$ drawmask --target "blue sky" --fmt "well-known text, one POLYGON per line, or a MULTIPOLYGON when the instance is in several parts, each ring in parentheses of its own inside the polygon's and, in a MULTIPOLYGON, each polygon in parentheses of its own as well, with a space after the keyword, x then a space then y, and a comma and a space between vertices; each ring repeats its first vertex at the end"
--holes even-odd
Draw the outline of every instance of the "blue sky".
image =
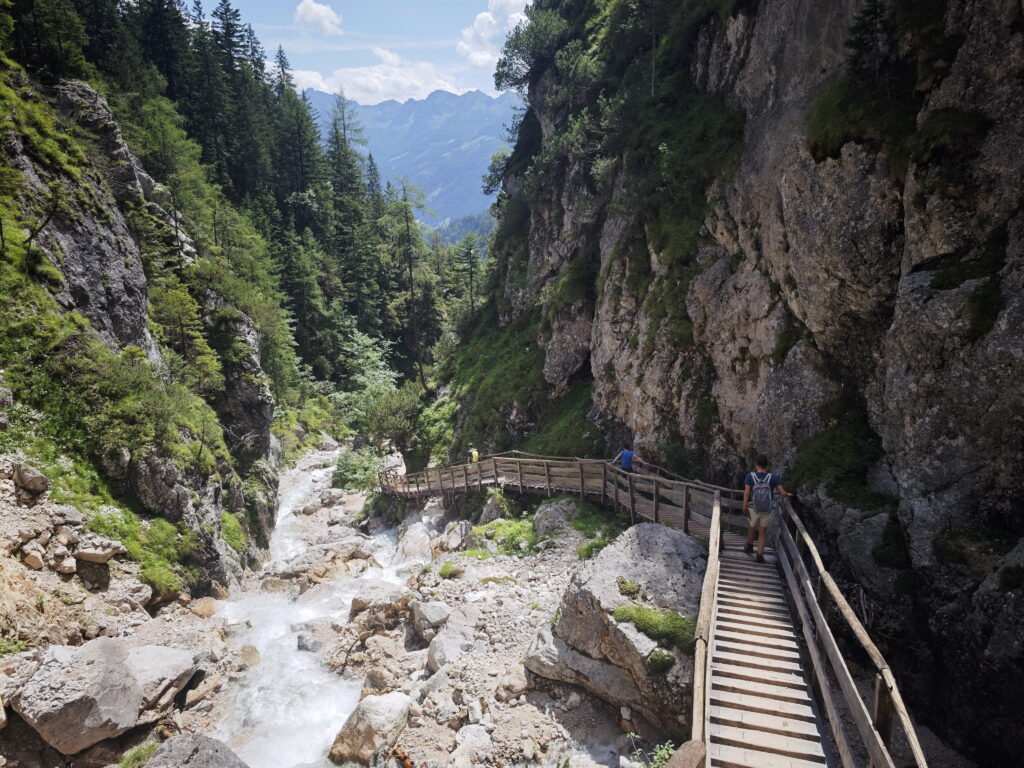
POLYGON ((300 87, 336 92, 342 86, 348 97, 366 105, 389 99, 423 98, 436 89, 459 93, 475 89, 494 94, 493 68, 507 32, 521 19, 526 0, 233 0, 246 22, 252 23, 271 59, 279 44, 285 48, 300 87))

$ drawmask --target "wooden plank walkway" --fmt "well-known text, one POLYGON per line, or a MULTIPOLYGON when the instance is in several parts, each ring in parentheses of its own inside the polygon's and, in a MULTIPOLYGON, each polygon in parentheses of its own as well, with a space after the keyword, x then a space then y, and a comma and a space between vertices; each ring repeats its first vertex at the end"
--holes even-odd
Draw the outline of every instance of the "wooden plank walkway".
POLYGON ((743 551, 745 537, 727 531, 723 536, 714 613, 709 648, 709 676, 706 707, 708 759, 715 768, 825 768, 831 764, 827 757, 828 732, 813 702, 813 693, 801 660, 802 643, 793 621, 772 548, 766 548, 766 562, 758 563, 743 551))
POLYGON ((764 564, 743 553, 746 518, 742 513, 742 492, 656 472, 628 472, 600 460, 537 456, 515 452, 487 457, 476 463, 433 468, 407 476, 388 471, 380 474, 381 491, 409 499, 454 495, 495 486, 548 496, 570 493, 627 513, 631 522, 655 522, 680 529, 706 543, 709 554, 695 636, 692 726, 692 742, 702 746, 706 756, 689 768, 895 768, 889 749, 897 723, 913 754, 915 768, 928 768, 925 756, 891 670, 821 560, 817 548, 788 499, 781 501, 778 530, 772 530, 764 564), (875 665, 875 699, 869 703, 861 697, 828 621, 830 605, 875 665))

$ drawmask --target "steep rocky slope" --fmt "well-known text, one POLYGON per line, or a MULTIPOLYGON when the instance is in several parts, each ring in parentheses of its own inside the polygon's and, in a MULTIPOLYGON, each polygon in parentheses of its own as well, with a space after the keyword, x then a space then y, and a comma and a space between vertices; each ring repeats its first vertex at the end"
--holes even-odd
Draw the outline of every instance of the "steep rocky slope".
MULTIPOLYGON (((175 211, 171 190, 150 178, 130 149, 106 100, 85 82, 63 81, 45 96, 25 75, 13 68, 0 86, 9 122, 0 137, 5 182, 16 180, 3 204, 5 231, 2 266, 4 297, 3 341, 0 345, 0 447, 48 474, 54 499, 84 511, 88 528, 123 541, 130 555, 143 563, 142 577, 165 598, 186 585, 199 592, 231 585, 265 542, 277 499, 271 428, 275 403, 260 361, 260 335, 252 321, 226 298, 221 285, 198 279, 204 288, 189 294, 182 281, 208 267, 190 234, 191 224, 175 211)), ((12 520, 30 513, 11 509, 12 520)))
MULTIPOLYGON (((631 67, 649 73, 652 107, 637 75, 631 87, 580 75, 587 70, 566 51, 591 50, 589 65, 615 70, 608 40, 655 24, 631 3, 538 2, 533 24, 555 36, 551 48, 532 51, 520 82, 531 103, 507 169, 497 239, 501 321, 519 330, 528 320, 544 353, 543 374, 556 394, 589 377, 602 419, 633 435, 642 455, 731 482, 755 452, 765 451, 798 488, 836 570, 846 576, 868 623, 899 665, 917 708, 950 738, 1002 762, 1019 754, 1024 630, 1021 619, 1024 522, 1015 506, 1021 457, 1024 356, 1024 222, 1020 181, 1024 174, 1024 10, 1016 1, 888 2, 765 0, 757 2, 674 4, 656 52, 640 48, 631 67)), ((517 51, 505 49, 513 71, 517 51)))

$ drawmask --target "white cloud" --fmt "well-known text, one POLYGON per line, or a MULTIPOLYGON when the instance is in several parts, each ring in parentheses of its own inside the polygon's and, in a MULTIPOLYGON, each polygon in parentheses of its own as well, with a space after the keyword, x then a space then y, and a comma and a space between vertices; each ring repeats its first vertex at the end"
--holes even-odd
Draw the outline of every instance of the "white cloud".
POLYGON ((493 68, 498 60, 501 46, 507 35, 517 24, 525 19, 524 10, 531 0, 489 0, 487 10, 477 14, 472 25, 462 29, 457 51, 468 59, 472 66, 482 68, 493 68))
POLYGON ((319 3, 315 0, 301 0, 295 11, 293 23, 297 26, 318 30, 326 34, 342 35, 342 18, 328 3, 319 3))
POLYGON ((338 69, 327 75, 314 71, 296 70, 292 73, 298 88, 302 90, 309 88, 332 93, 343 87, 347 97, 362 104, 374 104, 390 99, 401 101, 408 99, 423 99, 435 90, 463 93, 468 90, 432 63, 420 61, 406 61, 392 51, 380 47, 373 50, 382 63, 369 66, 338 69))

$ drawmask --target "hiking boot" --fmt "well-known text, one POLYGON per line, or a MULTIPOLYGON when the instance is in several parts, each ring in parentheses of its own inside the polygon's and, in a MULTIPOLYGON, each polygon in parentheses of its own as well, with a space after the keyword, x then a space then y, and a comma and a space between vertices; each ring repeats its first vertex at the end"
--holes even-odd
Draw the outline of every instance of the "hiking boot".
POLYGON ((753 554, 753 543, 747 542, 744 547, 744 553, 748 555, 753 554))
POLYGON ((758 553, 755 558, 756 563, 761 563, 765 562, 764 557, 762 553, 758 553))

